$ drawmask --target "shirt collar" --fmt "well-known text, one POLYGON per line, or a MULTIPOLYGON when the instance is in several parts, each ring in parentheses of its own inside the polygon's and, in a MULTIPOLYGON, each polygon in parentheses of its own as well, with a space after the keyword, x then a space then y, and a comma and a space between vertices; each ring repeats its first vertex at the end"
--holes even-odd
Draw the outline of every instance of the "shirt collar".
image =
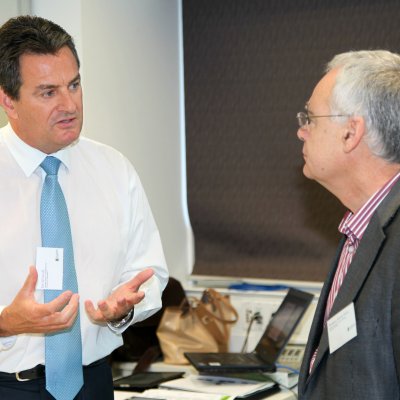
MULTIPOLYGON (((27 177, 31 176, 40 165, 48 154, 44 153, 39 150, 28 145, 14 132, 10 124, 8 124, 3 131, 4 142, 10 151, 12 155, 27 177)), ((50 155, 57 157, 69 170, 70 166, 70 149, 68 147, 50 155)))
POLYGON ((359 211, 354 214, 350 211, 346 212, 338 228, 340 232, 346 234, 347 236, 360 241, 375 211, 389 193, 394 185, 400 177, 400 172, 399 172, 391 178, 385 185, 372 195, 359 211))

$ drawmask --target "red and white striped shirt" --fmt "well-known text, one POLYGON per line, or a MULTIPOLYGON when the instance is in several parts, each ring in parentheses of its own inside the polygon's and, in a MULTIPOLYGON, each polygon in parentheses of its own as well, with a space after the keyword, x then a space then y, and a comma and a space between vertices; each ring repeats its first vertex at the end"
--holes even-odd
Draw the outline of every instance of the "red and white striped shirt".
MULTIPOLYGON (((392 178, 380 189, 374 194, 370 198, 357 213, 354 214, 348 210, 339 225, 339 231, 348 237, 343 247, 334 278, 327 301, 324 319, 324 326, 328 320, 336 297, 341 286, 364 233, 374 213, 379 205, 388 194, 400 176, 400 171, 392 178)), ((310 361, 310 365, 309 372, 311 373, 318 351, 317 347, 310 361)))

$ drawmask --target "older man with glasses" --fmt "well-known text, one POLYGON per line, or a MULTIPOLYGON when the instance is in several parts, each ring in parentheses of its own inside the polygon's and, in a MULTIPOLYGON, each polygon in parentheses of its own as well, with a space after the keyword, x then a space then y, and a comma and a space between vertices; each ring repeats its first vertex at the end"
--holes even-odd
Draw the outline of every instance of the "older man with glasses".
POLYGON ((358 51, 337 55, 328 65, 326 74, 316 86, 303 112, 297 114, 299 139, 303 141, 304 175, 317 181, 339 199, 348 209, 338 228, 343 235, 337 254, 323 288, 313 321, 304 357, 299 380, 299 399, 308 400, 350 399, 355 400, 400 399, 400 233, 400 91, 400 55, 384 51, 358 51))

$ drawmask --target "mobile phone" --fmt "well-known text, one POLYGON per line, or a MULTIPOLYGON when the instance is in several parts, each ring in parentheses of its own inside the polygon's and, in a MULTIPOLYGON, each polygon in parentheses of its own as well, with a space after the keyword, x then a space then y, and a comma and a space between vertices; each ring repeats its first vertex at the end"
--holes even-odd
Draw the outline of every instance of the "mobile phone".
POLYGON ((115 390, 119 390, 136 391, 141 392, 146 389, 156 388, 160 383, 170 380, 179 378, 183 376, 184 372, 147 372, 138 372, 128 376, 114 380, 113 384, 115 390))

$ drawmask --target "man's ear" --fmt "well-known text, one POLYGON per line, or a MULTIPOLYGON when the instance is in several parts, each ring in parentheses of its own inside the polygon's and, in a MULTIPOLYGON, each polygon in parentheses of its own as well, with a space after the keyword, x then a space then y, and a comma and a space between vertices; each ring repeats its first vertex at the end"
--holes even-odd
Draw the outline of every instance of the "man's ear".
POLYGON ((349 119, 344 129, 342 137, 343 148, 346 153, 350 153, 352 151, 357 148, 364 136, 365 132, 365 121, 363 117, 359 116, 353 116, 349 118, 349 119))
POLYGON ((8 117, 9 118, 14 119, 17 117, 17 113, 14 106, 14 101, 4 92, 2 88, 0 88, 0 105, 4 110, 8 117))

